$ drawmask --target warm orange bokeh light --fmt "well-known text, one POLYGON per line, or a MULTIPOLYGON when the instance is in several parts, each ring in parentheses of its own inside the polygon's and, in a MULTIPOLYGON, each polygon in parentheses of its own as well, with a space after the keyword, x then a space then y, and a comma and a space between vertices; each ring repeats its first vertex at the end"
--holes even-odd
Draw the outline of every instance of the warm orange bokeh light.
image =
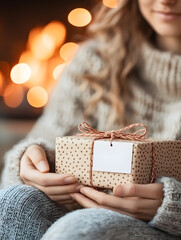
POLYGON ((0 72, 0 96, 4 95, 3 94, 3 89, 4 81, 4 77, 1 71, 0 72))
POLYGON ((30 51, 26 51, 22 52, 22 53, 19 59, 19 63, 25 63, 29 65, 29 63, 31 63, 33 59, 33 57, 30 51))
POLYGON ((29 88, 33 87, 34 86, 41 85, 41 87, 44 83, 46 73, 45 68, 46 70, 46 64, 44 64, 40 61, 34 58, 31 53, 30 51, 26 51, 22 53, 19 60, 20 63, 23 62, 27 64, 28 64, 31 69, 31 76, 29 80, 23 84, 25 86, 29 88))
POLYGON ((49 35, 42 33, 40 34, 39 34, 32 39, 30 47, 32 54, 36 59, 42 60, 46 60, 50 58, 53 54, 55 50, 55 45, 54 41, 49 35))
POLYGON ((119 0, 103 0, 103 4, 108 7, 110 8, 114 8, 117 7, 118 1, 119 0))
POLYGON ((38 87, 34 87, 29 90, 27 94, 27 99, 30 105, 34 107, 39 108, 45 106, 48 100, 48 94, 46 90, 44 88, 37 86, 38 87))
POLYGON ((59 65, 55 68, 53 72, 53 76, 55 80, 58 80, 62 73, 66 65, 67 64, 61 64, 59 65))
POLYGON ((33 28, 30 32, 28 38, 28 46, 29 48, 32 44, 32 43, 37 36, 41 34, 42 30, 42 27, 35 27, 37 28, 33 28))
POLYGON ((90 12, 87 10, 83 8, 75 8, 77 9, 73 9, 69 14, 68 17, 68 21, 73 25, 78 27, 82 27, 87 25, 91 22, 92 18, 90 12))
POLYGON ((7 86, 4 91, 3 96, 4 97, 6 97, 12 94, 12 93, 15 89, 15 84, 11 84, 7 85, 7 86))
POLYGON ((19 106, 22 103, 24 94, 24 90, 22 86, 20 85, 18 85, 14 86, 13 84, 8 86, 7 87, 5 90, 4 97, 4 101, 7 106, 11 108, 15 108, 19 106))
POLYGON ((56 47, 57 47, 63 44, 65 40, 66 34, 66 29, 65 27, 61 22, 57 21, 53 21, 51 22, 45 26, 42 32, 44 34, 49 36, 53 40, 56 47))
POLYGON ((20 64, 16 64, 12 69, 10 73, 11 78, 14 83, 19 84, 20 84, 24 83, 30 79, 31 75, 31 70, 29 66, 27 64, 23 63, 18 63, 20 64))
POLYGON ((67 42, 69 43, 66 43, 62 46, 60 50, 60 54, 61 58, 65 61, 70 61, 72 59, 78 48, 79 47, 78 44, 71 42, 67 42))

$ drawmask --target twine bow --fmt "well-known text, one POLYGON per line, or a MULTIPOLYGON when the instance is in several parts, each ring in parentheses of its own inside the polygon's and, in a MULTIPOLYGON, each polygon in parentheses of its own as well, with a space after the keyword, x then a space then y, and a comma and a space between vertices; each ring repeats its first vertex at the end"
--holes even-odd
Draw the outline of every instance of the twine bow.
POLYGON ((146 135, 148 131, 145 125, 141 124, 142 123, 137 123, 129 125, 118 130, 106 131, 107 132, 101 131, 100 131, 91 127, 88 123, 84 122, 82 122, 78 127, 78 129, 84 134, 78 134, 79 136, 83 136, 94 137, 94 141, 95 140, 106 138, 110 138, 110 143, 112 147, 112 143, 113 139, 134 140, 132 141, 143 141, 146 139, 146 135), (133 128, 137 128, 135 127, 143 127, 133 133, 125 132, 133 128))
POLYGON ((92 179, 92 175, 93 157, 92 159, 93 154, 94 142, 96 140, 107 138, 110 138, 110 146, 112 146, 112 143, 113 139, 120 139, 125 140, 138 141, 151 142, 152 144, 152 160, 153 158, 152 165, 151 182, 153 182, 155 175, 155 147, 154 143, 147 139, 146 137, 148 130, 146 126, 140 123, 138 123, 132 124, 117 130, 105 131, 100 131, 91 127, 87 122, 81 122, 83 123, 79 124, 78 129, 83 133, 81 134, 76 134, 79 136, 92 137, 94 138, 92 142, 91 152, 90 157, 90 184, 92 188, 93 186, 92 179), (127 131, 137 127, 141 127, 140 129, 132 133, 127 132, 127 131))

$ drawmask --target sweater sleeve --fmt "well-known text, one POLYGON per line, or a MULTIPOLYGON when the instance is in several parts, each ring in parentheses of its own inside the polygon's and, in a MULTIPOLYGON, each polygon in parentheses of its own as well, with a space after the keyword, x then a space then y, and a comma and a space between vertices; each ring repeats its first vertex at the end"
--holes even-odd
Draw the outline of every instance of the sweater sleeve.
POLYGON ((157 212, 153 219, 149 222, 149 226, 150 225, 164 231, 176 236, 181 236, 181 182, 175 180, 174 178, 163 177, 157 180, 157 182, 159 182, 163 184, 164 196, 164 198, 161 206, 159 207, 157 212))
MULTIPOLYGON (((86 106, 86 100, 90 98, 92 91, 89 85, 82 91, 80 90, 81 84, 81 77, 83 74, 92 72, 97 74, 102 67, 102 62, 96 52, 96 42, 91 42, 83 43, 74 58, 64 71, 55 88, 51 96, 50 100, 43 113, 36 123, 31 131, 26 138, 17 144, 9 151, 4 155, 4 168, 2 174, 1 183, 0 187, 2 188, 12 184, 23 184, 19 174, 20 168, 20 160, 27 147, 34 144, 40 145, 45 150, 49 163, 54 163, 55 153, 55 139, 57 136, 72 135, 77 133, 77 127, 84 119, 84 113, 86 106)), ((90 118, 90 123, 95 126, 94 119, 90 118)))

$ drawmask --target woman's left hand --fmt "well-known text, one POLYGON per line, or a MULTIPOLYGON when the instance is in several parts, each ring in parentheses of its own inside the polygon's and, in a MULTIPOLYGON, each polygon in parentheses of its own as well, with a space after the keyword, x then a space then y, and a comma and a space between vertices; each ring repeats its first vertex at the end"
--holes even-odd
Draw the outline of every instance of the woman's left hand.
POLYGON ((145 184, 138 184, 130 183, 132 184, 120 185, 116 186, 113 191, 114 195, 110 195, 103 192, 100 192, 92 188, 88 187, 83 187, 80 189, 80 193, 71 194, 72 198, 76 200, 79 204, 85 208, 104 208, 112 210, 138 219, 148 221, 152 219, 155 215, 159 206, 161 206, 163 198, 163 185, 159 183, 145 184))

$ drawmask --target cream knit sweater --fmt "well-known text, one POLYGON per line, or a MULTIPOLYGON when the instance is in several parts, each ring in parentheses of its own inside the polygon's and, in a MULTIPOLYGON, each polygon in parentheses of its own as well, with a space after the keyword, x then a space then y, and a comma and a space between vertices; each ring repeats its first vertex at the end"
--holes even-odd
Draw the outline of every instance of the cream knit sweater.
MULTIPOLYGON (((5 155, 5 165, 2 176, 1 187, 5 187, 14 184, 22 184, 19 174, 20 158, 28 146, 35 144, 42 146, 45 150, 49 161, 54 163, 55 140, 55 136, 72 135, 77 133, 77 127, 84 119, 84 111, 92 94, 92 90, 90 86, 83 92, 80 91, 80 85, 79 76, 85 73, 98 74, 101 69, 105 67, 103 60, 96 54, 96 50, 99 46, 98 42, 92 40, 81 46, 81 47, 69 66, 65 70, 52 95, 48 105, 28 136, 5 155)), ((150 134, 153 138, 162 139, 181 139, 181 56, 166 52, 162 52, 146 44, 142 48, 136 73, 129 83, 128 89, 129 95, 127 99, 125 116, 127 124, 138 122, 144 123, 148 128, 150 134)), ((156 215, 149 224, 162 230, 175 235, 181 236, 181 183, 171 178, 163 177, 156 181, 163 182, 165 195, 163 202, 156 215)), ((110 112, 110 106, 107 102, 100 101, 93 115, 89 120, 90 124, 100 130, 118 129, 119 125, 108 126, 107 122, 110 112)))

